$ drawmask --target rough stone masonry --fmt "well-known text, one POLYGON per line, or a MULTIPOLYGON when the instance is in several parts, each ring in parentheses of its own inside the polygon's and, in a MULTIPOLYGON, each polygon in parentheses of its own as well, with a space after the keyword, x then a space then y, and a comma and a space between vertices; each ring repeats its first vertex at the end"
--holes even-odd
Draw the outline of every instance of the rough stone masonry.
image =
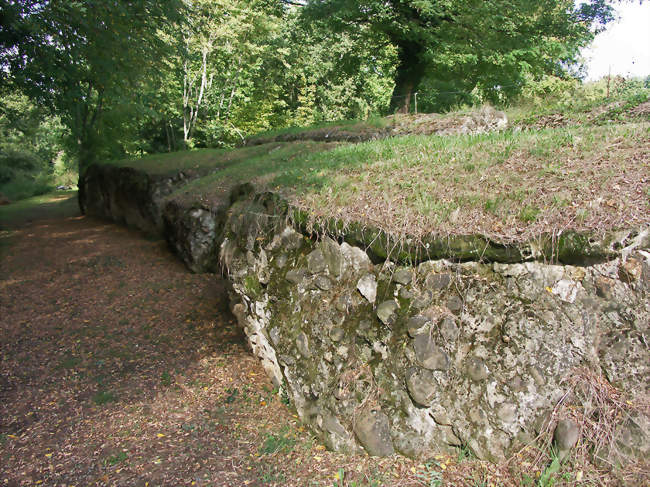
MULTIPOLYGON (((182 177, 155 180, 133 170, 96 167, 82 178, 80 196, 83 210, 163 234, 188 266, 197 272, 223 267, 232 284, 232 310, 245 332, 250 346, 275 384, 286 392, 299 415, 330 448, 349 452, 364 450, 372 455, 389 455, 396 452, 409 456, 467 446, 480 459, 500 460, 531 440, 566 389, 565 380, 579 367, 602 373, 612 385, 641 397, 649 392, 648 329, 650 325, 650 229, 621 232, 606 252, 582 265, 547 264, 528 253, 520 262, 488 262, 450 256, 407 265, 369 257, 365 246, 341 233, 333 238, 310 234, 287 218, 287 210, 274 195, 236 190, 223 208, 182 207, 173 201, 165 203, 164 196, 184 181, 182 177)), ((648 417, 640 416, 621 423, 617 436, 634 455, 644 458, 648 453, 648 417)), ((555 440, 565 450, 571 447, 576 425, 560 421, 555 440)))

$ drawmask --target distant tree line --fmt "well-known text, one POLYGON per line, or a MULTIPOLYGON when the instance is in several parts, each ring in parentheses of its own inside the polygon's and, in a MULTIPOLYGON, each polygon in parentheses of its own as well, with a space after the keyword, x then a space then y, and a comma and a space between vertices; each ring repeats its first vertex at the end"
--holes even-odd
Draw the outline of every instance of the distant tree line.
POLYGON ((0 128, 13 133, 14 146, 0 145, 0 159, 16 149, 18 139, 41 138, 29 147, 34 156, 52 162, 58 157, 82 168, 96 160, 197 147, 232 146, 249 134, 270 129, 410 110, 414 92, 422 92, 420 110, 441 111, 460 104, 490 101, 505 103, 532 82, 548 75, 563 78, 575 76, 579 52, 613 16, 612 1, 592 0, 577 4, 572 0, 147 0, 0 0, 0 94, 3 103, 0 128))

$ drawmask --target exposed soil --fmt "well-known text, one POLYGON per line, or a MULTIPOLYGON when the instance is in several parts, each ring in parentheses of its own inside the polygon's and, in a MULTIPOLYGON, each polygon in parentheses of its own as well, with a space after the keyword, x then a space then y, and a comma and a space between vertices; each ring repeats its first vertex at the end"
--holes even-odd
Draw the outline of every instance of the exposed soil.
MULTIPOLYGON (((0 481, 1 486, 250 486, 350 486, 520 485, 523 479, 541 476, 545 460, 529 463, 522 460, 496 465, 469 459, 467 451, 460 449, 457 455, 437 455, 416 461, 397 456, 382 459, 328 452, 303 428, 272 387, 257 360, 247 351, 242 335, 227 309, 226 283, 215 275, 189 273, 162 241, 147 240, 139 232, 75 214, 74 199, 54 203, 57 211, 45 204, 30 210, 22 220, 14 215, 11 228, 0 229, 0 481)), ((555 485, 575 485, 577 471, 568 471, 555 485)))
MULTIPOLYGON (((243 345, 242 337, 226 311, 224 283, 212 275, 191 275, 169 252, 164 241, 147 241, 134 231, 82 217, 40 221, 14 231, 0 267, 0 305, 2 309, 0 397, 0 482, 9 485, 188 485, 193 484, 242 485, 257 478, 258 464, 247 461, 259 432, 246 429, 254 425, 261 431, 272 427, 260 402, 270 394, 269 383, 243 345), (239 417, 246 412, 250 424, 241 423, 239 417), (236 397, 238 407, 232 407, 228 397, 236 397)), ((268 408, 274 407, 272 398, 267 399, 268 408)))

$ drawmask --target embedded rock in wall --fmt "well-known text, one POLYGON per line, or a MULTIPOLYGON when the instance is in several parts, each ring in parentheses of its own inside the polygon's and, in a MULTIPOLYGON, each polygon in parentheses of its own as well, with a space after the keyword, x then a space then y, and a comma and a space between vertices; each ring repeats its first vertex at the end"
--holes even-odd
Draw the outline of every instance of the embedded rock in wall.
POLYGON ((456 263, 446 260, 426 261, 415 267, 397 266, 389 262, 374 265, 362 249, 329 239, 313 240, 289 227, 278 226, 263 197, 234 203, 226 227, 220 255, 232 281, 233 307, 252 348, 275 383, 285 387, 302 420, 309 423, 327 445, 341 451, 356 451, 362 446, 369 454, 386 455, 396 451, 409 456, 466 445, 481 459, 502 460, 534 434, 535 423, 551 410, 567 389, 562 381, 578 366, 603 371, 614 385, 645 394, 650 385, 650 364, 645 340, 650 322, 649 284, 650 280, 650 253, 632 248, 613 261, 585 267, 550 265, 533 262, 512 264, 456 263))
POLYGON ((162 212, 165 199, 176 187, 187 183, 188 178, 182 171, 172 176, 156 176, 128 167, 108 165, 93 165, 87 168, 81 176, 79 182, 79 202, 82 213, 109 219, 113 221, 138 228, 150 234, 163 235, 163 221, 162 212))
POLYGON ((165 230, 164 234, 170 246, 180 258, 184 261, 188 268, 194 272, 216 271, 218 266, 218 256, 219 236, 223 217, 213 210, 206 208, 186 207, 179 204, 175 201, 170 201, 164 206, 163 217, 165 230))

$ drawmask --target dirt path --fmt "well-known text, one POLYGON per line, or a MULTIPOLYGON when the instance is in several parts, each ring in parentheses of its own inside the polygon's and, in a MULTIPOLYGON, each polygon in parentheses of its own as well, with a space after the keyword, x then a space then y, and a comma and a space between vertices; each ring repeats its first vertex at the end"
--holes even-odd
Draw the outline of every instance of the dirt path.
POLYGON ((289 423, 291 415, 272 395, 271 386, 255 359, 246 351, 242 337, 227 310, 224 282, 213 275, 192 275, 168 250, 165 242, 146 240, 138 232, 80 216, 35 221, 4 235, 0 268, 0 485, 234 485, 257 484, 264 466, 250 460, 258 450, 260 434, 275 427, 279 418, 289 423))

